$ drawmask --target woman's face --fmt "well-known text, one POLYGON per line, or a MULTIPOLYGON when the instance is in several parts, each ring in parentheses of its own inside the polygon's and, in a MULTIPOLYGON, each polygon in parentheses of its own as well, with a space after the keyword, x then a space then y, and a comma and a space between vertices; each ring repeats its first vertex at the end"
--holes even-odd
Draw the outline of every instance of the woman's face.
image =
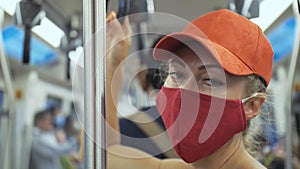
POLYGON ((237 76, 227 73, 209 52, 202 46, 195 42, 193 42, 188 44, 189 47, 183 45, 177 49, 174 53, 176 56, 169 60, 169 74, 164 85, 165 86, 171 88, 183 88, 189 90, 218 97, 233 99, 239 99, 243 98, 244 92, 244 78, 240 76, 237 76), (191 48, 197 50, 197 54, 190 49, 191 48))

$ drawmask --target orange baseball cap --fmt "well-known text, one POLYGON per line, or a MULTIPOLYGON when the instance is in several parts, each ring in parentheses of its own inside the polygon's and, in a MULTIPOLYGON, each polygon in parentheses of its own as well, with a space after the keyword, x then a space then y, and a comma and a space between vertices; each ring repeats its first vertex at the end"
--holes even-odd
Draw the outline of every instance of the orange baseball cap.
POLYGON ((193 21, 181 32, 176 32, 163 37, 157 44, 154 49, 153 54, 154 58, 158 60, 166 60, 170 59, 170 55, 165 55, 164 51, 173 52, 182 44, 190 40, 195 40, 205 47, 215 58, 227 72, 236 75, 247 75, 256 74, 262 77, 265 81, 267 86, 269 84, 272 74, 272 66, 274 53, 270 43, 259 27, 248 19, 231 11, 226 9, 218 10, 199 17, 193 21))

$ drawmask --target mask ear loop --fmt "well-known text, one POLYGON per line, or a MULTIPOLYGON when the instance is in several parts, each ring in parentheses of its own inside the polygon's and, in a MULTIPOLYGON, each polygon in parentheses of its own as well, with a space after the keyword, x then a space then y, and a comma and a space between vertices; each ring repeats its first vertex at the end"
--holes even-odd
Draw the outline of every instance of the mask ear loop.
MULTIPOLYGON (((250 96, 243 99, 241 99, 241 100, 243 104, 252 98, 253 98, 260 95, 264 95, 265 93, 254 93, 254 94, 250 96)), ((266 96, 264 96, 264 97, 265 97, 266 96)))

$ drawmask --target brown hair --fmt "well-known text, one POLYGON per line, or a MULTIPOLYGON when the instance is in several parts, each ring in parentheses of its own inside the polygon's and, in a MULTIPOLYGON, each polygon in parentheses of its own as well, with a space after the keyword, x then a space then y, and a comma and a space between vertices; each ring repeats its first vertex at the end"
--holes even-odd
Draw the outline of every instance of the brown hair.
POLYGON ((269 113, 271 112, 271 108, 269 100, 268 101, 269 95, 267 89, 266 83, 265 82, 260 76, 253 74, 254 75, 250 75, 246 76, 246 81, 245 92, 247 98, 257 92, 260 93, 266 93, 266 100, 264 103, 264 109, 262 109, 256 118, 259 118, 261 122, 256 122, 255 123, 253 119, 247 121, 248 127, 248 128, 243 134, 243 140, 245 147, 250 154, 254 156, 262 146, 266 144, 267 142, 266 138, 264 138, 263 133, 263 127, 265 119, 269 118, 269 113))

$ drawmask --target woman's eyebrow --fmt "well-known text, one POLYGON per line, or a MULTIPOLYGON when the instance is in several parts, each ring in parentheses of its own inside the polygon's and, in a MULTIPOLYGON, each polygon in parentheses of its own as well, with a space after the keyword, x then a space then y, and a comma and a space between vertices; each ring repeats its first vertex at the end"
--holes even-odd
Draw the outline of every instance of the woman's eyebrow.
POLYGON ((205 71, 209 68, 215 68, 219 69, 224 70, 220 65, 214 64, 208 64, 206 65, 202 65, 197 69, 200 71, 205 71))

